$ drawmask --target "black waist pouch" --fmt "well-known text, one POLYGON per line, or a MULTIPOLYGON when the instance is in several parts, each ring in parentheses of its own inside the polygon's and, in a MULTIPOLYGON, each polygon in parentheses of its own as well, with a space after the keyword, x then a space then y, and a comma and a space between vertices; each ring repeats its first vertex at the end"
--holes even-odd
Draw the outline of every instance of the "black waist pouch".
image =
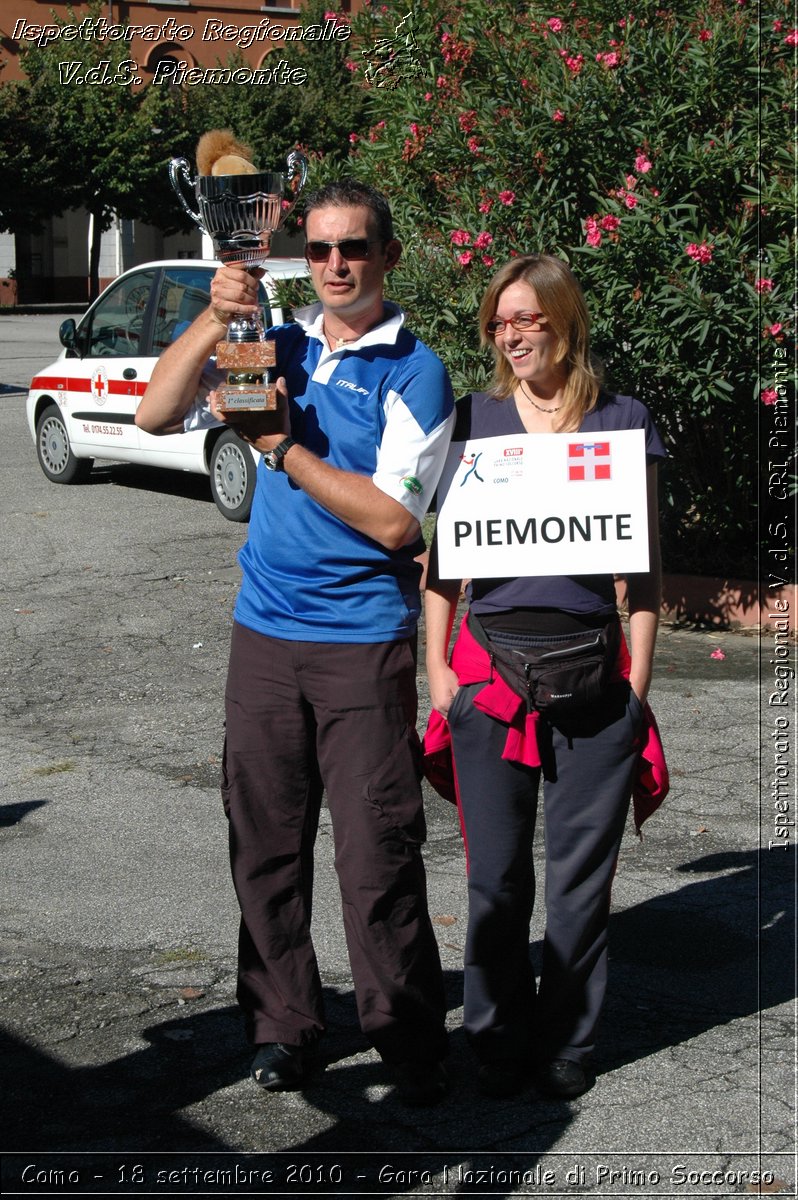
POLYGON ((573 633, 539 635, 491 630, 490 636, 472 613, 468 619, 470 632, 490 656, 492 666, 505 682, 526 702, 528 711, 536 710, 550 719, 565 718, 601 702, 604 697, 620 647, 620 621, 615 615, 604 626, 573 633))

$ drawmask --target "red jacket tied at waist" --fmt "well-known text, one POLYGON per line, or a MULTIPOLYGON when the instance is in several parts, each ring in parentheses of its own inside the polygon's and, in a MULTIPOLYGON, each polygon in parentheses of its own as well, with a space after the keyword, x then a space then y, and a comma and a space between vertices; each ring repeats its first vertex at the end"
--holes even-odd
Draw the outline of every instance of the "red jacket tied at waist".
MULTIPOLYGON (((492 669, 489 653, 471 636, 467 616, 462 623, 451 655, 451 666, 457 675, 460 686, 487 681, 472 701, 480 711, 508 726, 502 758, 531 767, 541 767, 536 727, 541 716, 535 711, 527 712, 525 701, 492 669)), ((632 796, 635 827, 638 833, 643 823, 661 804, 669 791, 669 776, 658 725, 650 706, 646 703, 640 737, 640 753, 632 796)), ((440 713, 432 711, 423 740, 425 776, 439 794, 454 804, 457 800, 457 787, 451 749, 451 740, 447 721, 440 713)), ((629 679, 631 660, 623 633, 613 680, 629 679)))

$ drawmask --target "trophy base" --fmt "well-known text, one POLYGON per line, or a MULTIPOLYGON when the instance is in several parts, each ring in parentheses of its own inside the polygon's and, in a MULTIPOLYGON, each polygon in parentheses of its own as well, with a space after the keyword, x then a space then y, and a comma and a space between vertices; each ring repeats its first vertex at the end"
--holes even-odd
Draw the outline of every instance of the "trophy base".
POLYGON ((225 413, 254 412, 263 412, 276 411, 278 406, 277 399, 277 390, 275 384, 260 384, 256 386, 249 386, 222 385, 216 388, 217 404, 218 409, 225 413))

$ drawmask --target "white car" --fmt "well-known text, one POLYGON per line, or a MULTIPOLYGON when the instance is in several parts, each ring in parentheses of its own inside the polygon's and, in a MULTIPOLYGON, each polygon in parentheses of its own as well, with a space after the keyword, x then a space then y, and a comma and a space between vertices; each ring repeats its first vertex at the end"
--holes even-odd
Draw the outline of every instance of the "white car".
MULTIPOLYGON (((60 328, 61 356, 32 380, 27 400, 27 419, 43 472, 54 483, 76 483, 87 478, 95 459, 109 459, 209 475, 213 499, 224 516, 234 522, 248 519, 254 489, 258 455, 231 430, 221 425, 188 433, 153 436, 135 426, 134 415, 159 355, 208 304, 210 283, 218 262, 185 260, 150 262, 125 272, 108 287, 77 323, 67 319, 60 328)), ((281 323, 285 318, 274 297, 273 282, 308 276, 305 259, 269 259, 262 286, 265 326, 281 323)))

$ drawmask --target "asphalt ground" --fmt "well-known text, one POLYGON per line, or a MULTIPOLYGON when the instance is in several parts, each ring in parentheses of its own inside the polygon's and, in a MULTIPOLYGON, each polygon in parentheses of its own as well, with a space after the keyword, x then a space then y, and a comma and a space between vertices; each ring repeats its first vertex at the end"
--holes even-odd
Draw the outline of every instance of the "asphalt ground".
MULTIPOLYGON (((428 892, 448 987, 453 1087, 447 1101, 434 1109, 404 1109, 357 1026, 325 810, 318 840, 314 930, 329 1018, 322 1071, 299 1093, 264 1095, 248 1080, 249 1055, 234 997, 237 908, 227 871, 226 830, 218 789, 227 644, 244 530, 221 519, 201 478, 106 463, 81 487, 55 487, 41 474, 25 423, 22 385, 55 357, 58 318, 0 317, 0 496, 5 557, 0 612, 3 793, 0 805, 0 987, 2 1192, 9 1194, 435 1195, 737 1196, 763 1192, 795 1195, 795 830, 772 805, 775 721, 785 719, 794 762, 794 709, 771 706, 770 636, 661 628, 652 704, 662 729, 672 778, 672 793, 638 840, 629 825, 612 896, 610 980, 592 1090, 574 1103, 546 1101, 531 1089, 513 1100, 490 1101, 479 1095, 461 1029, 462 959, 466 904, 463 852, 454 809, 428 792, 428 892)), ((540 913, 533 927, 532 957, 540 955, 540 913)), ((423 712, 428 710, 426 680, 419 677, 423 712)))

